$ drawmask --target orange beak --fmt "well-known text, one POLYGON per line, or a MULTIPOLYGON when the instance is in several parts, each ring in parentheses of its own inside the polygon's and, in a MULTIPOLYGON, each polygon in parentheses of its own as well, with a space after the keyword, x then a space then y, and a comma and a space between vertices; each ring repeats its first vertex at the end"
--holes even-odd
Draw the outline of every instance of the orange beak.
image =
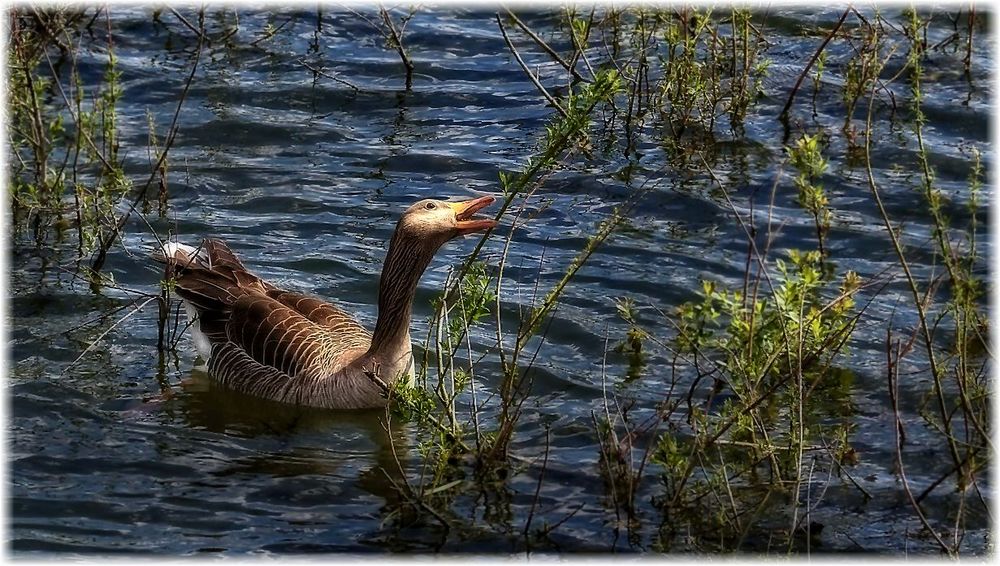
POLYGON ((459 235, 464 235, 493 228, 497 225, 496 221, 489 219, 472 219, 473 214, 493 203, 495 199, 489 196, 479 198, 467 201, 452 203, 448 203, 454 212, 459 235))

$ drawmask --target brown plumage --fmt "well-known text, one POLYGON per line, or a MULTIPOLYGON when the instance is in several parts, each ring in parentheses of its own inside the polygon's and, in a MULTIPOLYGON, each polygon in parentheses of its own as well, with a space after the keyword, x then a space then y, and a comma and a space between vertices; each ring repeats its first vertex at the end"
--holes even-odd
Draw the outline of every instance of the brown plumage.
POLYGON ((184 300, 199 353, 208 360, 208 373, 219 382, 241 392, 286 403, 340 409, 384 406, 386 400, 381 390, 366 373, 377 368, 379 378, 387 384, 414 377, 409 330, 412 303, 418 280, 440 246, 456 236, 493 228, 495 221, 470 219, 475 212, 493 202, 492 196, 456 203, 423 199, 406 210, 396 225, 380 278, 378 318, 372 334, 345 312, 317 298, 277 288, 248 271, 231 250, 221 240, 205 239, 200 248, 174 243, 167 244, 155 258, 166 263, 176 283, 176 293, 184 300))

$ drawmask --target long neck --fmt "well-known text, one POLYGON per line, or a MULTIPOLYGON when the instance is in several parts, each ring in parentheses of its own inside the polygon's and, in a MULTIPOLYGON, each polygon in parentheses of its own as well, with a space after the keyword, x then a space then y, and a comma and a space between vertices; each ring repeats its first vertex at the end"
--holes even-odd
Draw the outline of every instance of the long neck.
POLYGON ((419 279, 432 259, 435 250, 429 250, 414 238, 401 235, 398 228, 393 235, 381 274, 379 286, 378 316, 369 353, 376 357, 396 355, 409 351, 410 347, 409 331, 413 301, 419 279))

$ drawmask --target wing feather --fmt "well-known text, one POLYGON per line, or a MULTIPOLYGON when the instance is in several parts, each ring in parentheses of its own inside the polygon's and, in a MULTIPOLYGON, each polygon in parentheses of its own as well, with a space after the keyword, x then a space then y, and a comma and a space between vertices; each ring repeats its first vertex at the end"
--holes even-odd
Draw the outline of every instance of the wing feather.
POLYGON ((277 289, 267 294, 273 298, 309 320, 327 329, 335 336, 340 334, 370 340, 371 335, 356 319, 342 310, 324 301, 304 294, 277 289))
POLYGON ((171 255, 157 258, 172 266, 178 295, 196 308, 201 330, 213 345, 208 368, 223 382, 247 393, 275 398, 290 390, 290 382, 299 378, 321 378, 331 374, 351 361, 354 355, 370 346, 371 334, 346 312, 315 297, 279 289, 250 272, 222 240, 206 239, 198 250, 178 244, 170 248, 171 255))
POLYGON ((256 295, 247 295, 238 299, 232 306, 226 329, 228 340, 240 347, 259 364, 275 368, 290 377, 327 374, 349 361, 342 359, 343 353, 359 347, 356 340, 339 340, 326 328, 308 319, 283 303, 266 296, 256 295))
POLYGON ((212 238, 208 238, 203 241, 203 248, 208 256, 210 265, 214 268, 225 267, 238 272, 248 272, 243 264, 227 245, 221 240, 212 238))

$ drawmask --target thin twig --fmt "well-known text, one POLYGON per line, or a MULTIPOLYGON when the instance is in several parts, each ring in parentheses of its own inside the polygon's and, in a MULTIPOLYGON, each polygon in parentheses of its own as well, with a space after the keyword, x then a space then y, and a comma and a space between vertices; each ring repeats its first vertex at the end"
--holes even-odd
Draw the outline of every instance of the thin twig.
POLYGON ((534 496, 530 510, 523 529, 523 533, 526 538, 528 537, 531 523, 537 506, 544 477, 546 471, 550 448, 550 426, 545 426, 545 438, 546 440, 542 466, 539 475, 534 496))
MULTIPOLYGON (((393 46, 395 47, 406 70, 406 74, 405 85, 407 90, 411 89, 414 66, 404 48, 402 41, 402 30, 398 31, 392 21, 391 17, 386 9, 380 5, 379 8, 381 16, 389 31, 389 37, 393 46)), ((403 18, 402 25, 404 28, 408 20, 413 15, 411 11, 410 16, 403 18)))
POLYGON ((496 21, 502 34, 504 40, 508 48, 511 52, 522 69, 546 100, 564 117, 568 117, 568 113, 562 107, 540 82, 538 78, 530 71, 520 56, 507 34, 498 12, 496 15, 496 21))
POLYGON ((581 75, 574 65, 573 67, 568 63, 551 47, 540 37, 515 15, 508 7, 503 7, 507 14, 521 30, 525 32, 531 39, 565 69, 571 73, 574 78, 583 82, 590 83, 594 81, 581 75))
POLYGON ((797 79, 779 116, 784 119, 787 115, 797 93, 805 77, 827 45, 835 35, 840 28, 851 11, 850 6, 842 15, 833 29, 829 32, 797 79))
POLYGON ((171 7, 168 7, 171 13, 186 27, 197 35, 201 41, 211 44, 211 41, 205 34, 203 25, 200 30, 194 26, 181 14, 171 7))
MULTIPOLYGON (((142 200, 158 174, 162 165, 165 161, 169 151, 173 144, 178 130, 177 125, 180 113, 198 68, 205 41, 205 33, 200 33, 194 62, 190 73, 186 81, 177 104, 163 149, 145 184, 135 197, 128 210, 120 216, 107 239, 101 238, 99 251, 91 266, 91 270, 95 272, 99 271, 105 262, 108 251, 120 235, 121 231, 131 214, 142 200)), ((204 30, 204 8, 199 15, 199 21, 202 31, 204 30)), ((157 236, 158 241, 162 248, 162 244, 157 236)))
POLYGON ((255 47, 260 43, 264 41, 268 40, 272 38, 282 29, 289 23, 294 20, 291 18, 289 18, 276 28, 274 28, 266 32, 260 37, 248 44, 255 47))
POLYGON ((347 86, 354 90, 356 92, 360 92, 360 89, 356 86, 345 80, 333 75, 327 73, 310 65, 302 59, 298 59, 297 62, 319 76, 325 77, 347 86))
POLYGON ((150 302, 157 299, 158 295, 153 297, 149 298, 133 310, 117 321, 106 330, 99 335, 75 360, 63 369, 62 375, 64 375, 72 368, 90 351, 109 333, 126 320, 130 318, 135 314, 141 311, 142 308, 150 302))
MULTIPOLYGON (((954 550, 945 543, 938 533, 930 524, 913 495, 908 482, 902 457, 902 445, 903 423, 899 412, 897 385, 898 380, 894 367, 898 371, 898 363, 888 369, 889 395, 895 424, 894 429, 895 433, 894 440, 897 470, 906 495, 919 520, 927 531, 931 534, 942 550, 950 556, 954 556, 954 550)), ((886 348, 891 354, 892 348, 892 337, 891 328, 887 328, 886 348)), ((899 357, 898 341, 896 341, 897 347, 896 361, 898 361, 899 357)))

